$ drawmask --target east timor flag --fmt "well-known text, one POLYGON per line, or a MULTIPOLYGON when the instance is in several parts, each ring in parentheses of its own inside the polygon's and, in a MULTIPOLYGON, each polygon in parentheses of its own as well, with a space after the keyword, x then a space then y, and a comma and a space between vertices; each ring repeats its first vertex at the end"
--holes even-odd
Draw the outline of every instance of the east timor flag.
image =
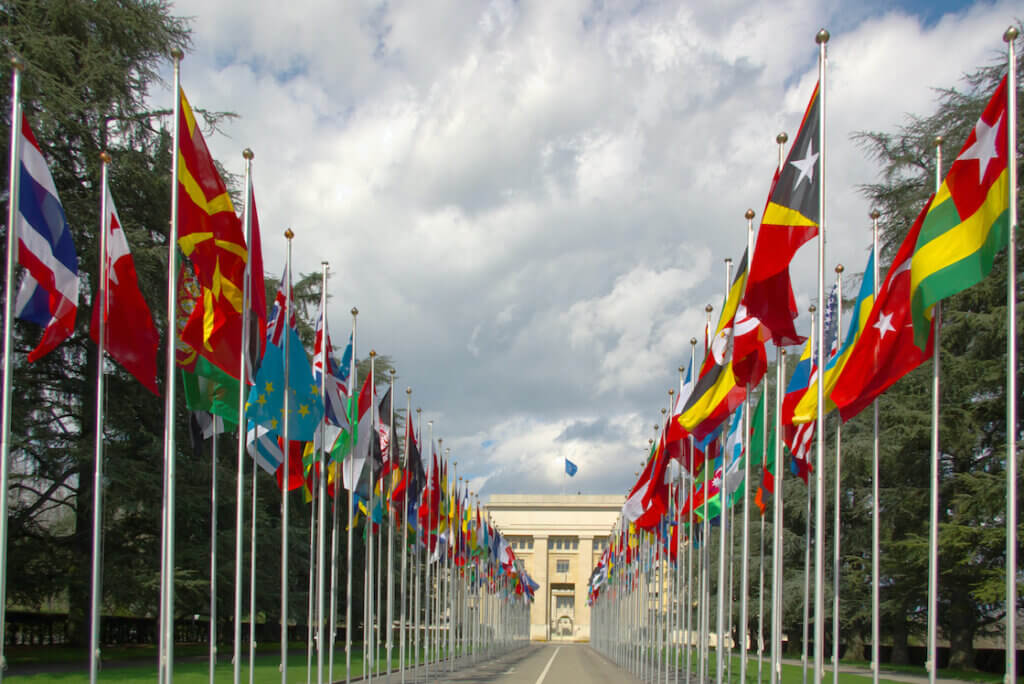
POLYGON ((911 262, 910 297, 915 345, 923 350, 929 338, 933 308, 936 303, 977 283, 991 271, 995 255, 1006 245, 1009 216, 1009 189, 1007 127, 1007 81, 1004 77, 971 133, 930 205, 921 228, 911 262))

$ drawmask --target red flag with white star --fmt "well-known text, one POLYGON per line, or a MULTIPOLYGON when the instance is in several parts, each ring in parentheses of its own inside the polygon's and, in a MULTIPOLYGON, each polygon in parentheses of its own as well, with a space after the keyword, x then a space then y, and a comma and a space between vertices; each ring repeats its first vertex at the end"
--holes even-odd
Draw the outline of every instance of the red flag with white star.
POLYGON ((921 228, 931 203, 930 198, 908 233, 895 257, 870 313, 864 329, 854 346, 831 395, 844 422, 856 415, 898 380, 931 356, 933 348, 934 324, 928 335, 926 347, 923 351, 915 345, 910 305, 911 263, 921 228))

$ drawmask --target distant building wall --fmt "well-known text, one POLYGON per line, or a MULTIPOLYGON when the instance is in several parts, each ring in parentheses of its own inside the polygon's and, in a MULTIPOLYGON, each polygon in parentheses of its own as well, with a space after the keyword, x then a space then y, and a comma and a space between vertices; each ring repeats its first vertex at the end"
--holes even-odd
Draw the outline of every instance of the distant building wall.
POLYGON ((587 641, 590 637, 590 611, 587 605, 587 585, 591 572, 604 550, 624 502, 624 497, 599 495, 492 495, 486 507, 492 521, 510 542, 517 557, 523 560, 527 573, 539 584, 531 610, 531 638, 535 640, 569 639, 576 641, 587 641))

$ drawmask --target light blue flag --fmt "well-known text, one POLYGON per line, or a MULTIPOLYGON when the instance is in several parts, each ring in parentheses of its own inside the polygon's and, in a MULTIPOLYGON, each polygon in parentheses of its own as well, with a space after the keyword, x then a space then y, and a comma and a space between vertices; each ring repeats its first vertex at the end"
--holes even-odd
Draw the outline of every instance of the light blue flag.
MULTIPOLYGON (((313 381, 311 366, 295 328, 288 327, 289 367, 289 401, 288 436, 291 441, 312 441, 323 415, 319 385, 313 381)), ((247 406, 247 415, 252 421, 277 433, 283 434, 284 394, 284 345, 276 346, 269 339, 262 363, 250 391, 247 406)))
POLYGON ((578 470, 578 466, 566 458, 565 461, 565 470, 567 474, 571 477, 575 475, 578 470))

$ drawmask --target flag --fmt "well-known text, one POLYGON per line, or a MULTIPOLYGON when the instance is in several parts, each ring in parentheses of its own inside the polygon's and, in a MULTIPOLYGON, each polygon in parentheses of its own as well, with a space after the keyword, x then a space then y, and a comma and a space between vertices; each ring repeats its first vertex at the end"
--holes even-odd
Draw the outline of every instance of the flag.
POLYGON ((770 332, 776 346, 789 346, 804 341, 795 331, 794 321, 798 315, 789 272, 790 262, 798 249, 817 235, 820 214, 819 193, 821 179, 820 154, 819 88, 817 83, 784 166, 776 172, 758 233, 751 261, 750 274, 743 300, 748 315, 756 317, 770 332))
POLYGON ((751 469, 758 468, 759 476, 759 482, 755 494, 755 502, 762 516, 766 513, 765 492, 772 493, 774 482, 773 477, 775 445, 774 426, 771 434, 767 440, 767 449, 765 449, 766 418, 765 399, 767 392, 763 390, 752 418, 752 431, 749 449, 751 469))
POLYGON ((668 419, 666 441, 666 456, 679 462, 683 468, 689 471, 694 467, 688 434, 682 427, 678 420, 694 389, 693 370, 693 358, 687 367, 686 375, 680 379, 680 386, 671 415, 668 419))
POLYGON ((802 480, 806 486, 809 481, 809 476, 813 469, 809 458, 811 447, 814 445, 817 425, 816 420, 800 424, 783 426, 783 442, 788 448, 792 455, 790 470, 802 480))
POLYGON ((749 313, 741 301, 735 317, 732 367, 736 381, 739 385, 753 387, 760 383, 767 369, 767 357, 765 349, 765 342, 771 338, 769 329, 761 323, 759 319, 749 313))
MULTIPOLYGON (((262 469, 276 477, 278 488, 282 490, 282 484, 284 480, 284 462, 283 439, 273 432, 262 426, 257 425, 250 421, 248 425, 247 436, 247 449, 250 455, 262 469)), ((305 475, 302 455, 305 445, 303 441, 290 440, 288 488, 289 492, 305 485, 305 475)))
POLYGON ((408 453, 406 467, 401 479, 394 491, 392 496, 396 499, 402 497, 408 488, 408 499, 410 503, 410 509, 417 502, 426 482, 426 475, 424 471, 418 446, 411 420, 406 420, 407 447, 408 453))
MULTIPOLYGON (((278 325, 275 329, 276 339, 271 333, 268 326, 268 339, 265 353, 250 390, 246 407, 248 417, 253 421, 276 432, 283 433, 284 402, 285 390, 289 395, 287 423, 289 440, 312 441, 323 414, 323 408, 318 385, 312 382, 312 371, 305 350, 294 326, 278 325), (285 387, 285 346, 288 352, 288 388, 285 387)), ((291 287, 286 269, 281 288, 291 287)), ((279 318, 284 318, 284 307, 280 307, 279 318)), ((283 296, 279 288, 278 297, 283 296)))
POLYGON ((237 216, 225 185, 216 168, 183 90, 179 90, 180 103, 177 193, 178 201, 178 246, 195 266, 202 293, 200 302, 182 334, 197 351, 233 377, 238 377, 241 352, 241 314, 243 305, 244 277, 248 254, 241 222, 237 216))
POLYGON ((715 335, 710 346, 710 352, 703 362, 700 376, 686 405, 678 419, 683 428, 698 439, 702 439, 721 425, 744 399, 746 388, 737 384, 731 366, 734 319, 743 293, 747 275, 747 256, 746 251, 739 264, 730 289, 726 296, 715 335))
POLYGON ((977 283, 991 271, 995 254, 1006 246, 1009 223, 1009 186, 1007 124, 1007 78, 1004 77, 952 165, 938 192, 929 203, 911 261, 910 296, 915 345, 923 350, 929 341, 933 307, 936 303, 977 283))
MULTIPOLYGON (((348 392, 345 379, 341 378, 340 370, 345 369, 347 378, 348 369, 345 365, 339 366, 333 357, 333 349, 327 327, 327 313, 322 301, 320 314, 316 322, 313 361, 313 378, 318 387, 323 384, 325 393, 323 399, 325 420, 332 425, 345 429, 349 426, 345 403, 348 392), (325 358, 327 366, 327 380, 323 381, 323 366, 325 358)), ((351 357, 351 339, 346 354, 351 357)))
POLYGON ((565 458, 565 470, 567 474, 571 477, 575 476, 578 469, 578 466, 572 462, 567 458, 565 458))
POLYGON ((399 445, 391 423, 392 413, 392 391, 390 385, 384 396, 379 402, 377 431, 379 435, 379 445, 381 461, 378 477, 382 478, 395 470, 400 469, 400 461, 398 449, 399 445))
POLYGON ((148 389, 159 396, 157 384, 157 361, 159 338, 151 313, 139 288, 134 262, 108 186, 105 186, 107 215, 103 217, 103 228, 106 232, 106 273, 101 274, 101 287, 106 291, 106 302, 101 296, 94 297, 90 335, 98 344, 100 315, 104 318, 106 351, 148 389), (105 304, 105 310, 101 312, 101 304, 105 304))
MULTIPOLYGON (((849 327, 842 346, 827 360, 825 374, 815 374, 823 377, 823 391, 826 398, 825 413, 835 409, 835 404, 828 399, 838 380, 843 368, 848 361, 855 344, 864 330, 874 301, 874 256, 873 251, 867 262, 857 298, 853 308, 849 327)), ((787 423, 798 424, 807 423, 817 419, 817 387, 818 377, 814 377, 795 406, 787 423)), ((826 334, 826 340, 834 339, 836 326, 832 325, 832 334, 826 334)), ((796 458, 802 458, 797 450, 787 441, 796 458)))
POLYGON ((357 399, 355 420, 356 426, 350 438, 354 443, 343 465, 344 483, 345 488, 354 491, 361 491, 363 475, 367 461, 370 456, 370 449, 373 443, 377 443, 379 449, 379 441, 374 426, 373 413, 376 408, 375 395, 372 376, 368 375, 365 379, 357 399))
POLYGON ((249 207, 251 216, 248 248, 250 295, 249 294, 250 322, 248 361, 248 378, 253 378, 265 352, 267 333, 267 306, 260 229, 254 191, 250 183, 249 207))
POLYGON ((848 421, 903 376, 915 368, 932 354, 932 335, 923 351, 916 346, 914 339, 915 332, 910 309, 911 264, 922 227, 932 205, 930 200, 919 215, 899 248, 866 321, 864 331, 856 342, 830 396, 838 408, 843 422, 848 421))
POLYGON ((622 509, 623 517, 638 527, 645 529, 650 529, 656 526, 667 509, 668 491, 666 479, 668 459, 664 455, 664 431, 661 438, 654 446, 643 471, 627 497, 622 509))
POLYGON ((783 396, 781 421, 783 425, 791 425, 793 422, 792 418, 797 406, 808 392, 812 382, 816 375, 816 355, 812 348, 811 341, 807 340, 803 347, 803 351, 793 371, 783 396))
POLYGON ((29 126, 27 118, 22 117, 19 162, 19 193, 15 218, 18 241, 18 260, 25 270, 15 304, 16 316, 44 327, 44 332, 37 346, 28 355, 28 361, 33 362, 44 356, 73 334, 77 312, 79 284, 78 261, 70 229, 53 180, 39 146, 29 126))

